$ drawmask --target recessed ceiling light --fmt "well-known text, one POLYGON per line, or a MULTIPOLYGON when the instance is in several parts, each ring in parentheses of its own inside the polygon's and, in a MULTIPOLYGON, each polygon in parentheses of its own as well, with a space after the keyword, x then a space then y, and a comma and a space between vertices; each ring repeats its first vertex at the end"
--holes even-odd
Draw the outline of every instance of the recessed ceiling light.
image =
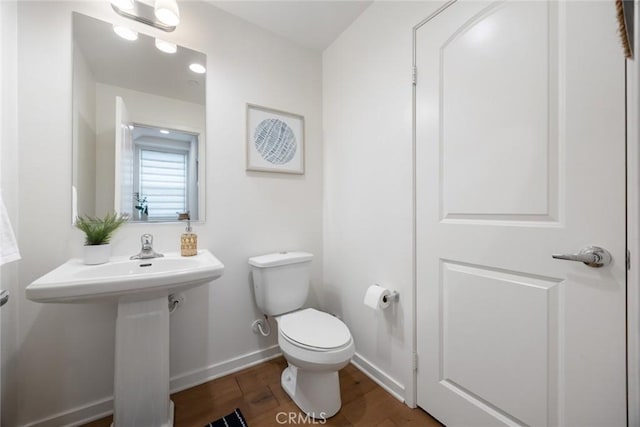
POLYGON ((206 68, 202 65, 198 63, 193 63, 189 65, 189 69, 195 73, 202 74, 206 72, 206 68))
POLYGON ((133 41, 137 40, 138 38, 138 33, 135 31, 126 27, 114 25, 113 28, 114 32, 119 36, 126 40, 133 41))
POLYGON ((170 132, 170 131, 163 129, 162 130, 161 128, 160 133, 165 134, 169 134, 170 132))
POLYGON ((180 14, 178 6, 176 0, 156 0, 154 10, 155 15, 158 20, 163 23, 169 26, 175 26, 179 24, 180 18, 180 14))
POLYGON ((167 41, 156 38, 155 40, 155 44, 156 48, 163 52, 173 54, 171 53, 176 53, 177 49, 177 45, 173 43, 167 42, 167 41))
POLYGON ((122 10, 128 10, 133 9, 134 5, 133 0, 111 0, 111 3, 115 6, 122 10))

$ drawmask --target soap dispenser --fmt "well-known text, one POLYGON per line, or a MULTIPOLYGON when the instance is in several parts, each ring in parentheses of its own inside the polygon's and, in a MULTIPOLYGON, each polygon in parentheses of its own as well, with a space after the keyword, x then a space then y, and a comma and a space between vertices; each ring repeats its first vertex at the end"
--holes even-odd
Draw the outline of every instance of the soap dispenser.
POLYGON ((197 235, 192 232, 192 228, 190 222, 190 215, 188 211, 184 213, 180 213, 178 217, 179 220, 187 220, 187 226, 185 232, 181 236, 181 241, 180 250, 181 256, 193 256, 197 255, 197 235))

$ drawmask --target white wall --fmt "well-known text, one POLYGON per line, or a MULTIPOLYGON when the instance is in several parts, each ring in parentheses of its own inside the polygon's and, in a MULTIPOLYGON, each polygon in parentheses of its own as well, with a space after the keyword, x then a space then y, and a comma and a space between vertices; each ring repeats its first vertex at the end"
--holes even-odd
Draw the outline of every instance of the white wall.
MULTIPOLYGON (((17 99, 17 90, 15 82, 17 78, 17 8, 15 2, 0 2, 0 190, 15 232, 17 232, 18 218, 18 148, 16 143, 18 136, 16 103, 17 99)), ((11 425, 3 420, 14 419, 16 412, 17 398, 16 391, 18 378, 16 374, 17 354, 17 306, 16 302, 21 289, 18 283, 18 261, 0 266, 0 288, 10 291, 10 300, 0 311, 1 321, 1 350, 0 354, 2 379, 1 384, 1 425, 11 425)))
MULTIPOLYGON (((101 215, 114 210, 115 134, 115 96, 122 97, 129 113, 129 117, 134 123, 198 133, 200 136, 199 141, 204 149, 199 152, 199 156, 206 155, 207 142, 204 106, 198 104, 165 97, 101 83, 97 83, 95 87, 96 101, 96 110, 97 156, 99 160, 95 167, 96 181, 96 193, 100 195, 96 199, 96 211, 101 215)), ((201 170, 202 191, 206 189, 205 172, 201 170)), ((200 217, 204 217, 204 209, 200 209, 200 217)), ((201 198, 207 196, 203 194, 201 198)))
POLYGON ((413 401, 412 347, 413 343, 412 254, 412 82, 412 27, 433 12, 442 3, 435 2, 374 2, 323 54, 324 192, 324 273, 323 304, 326 309, 339 313, 349 326, 356 343, 356 362, 373 374, 390 389, 409 402, 413 401), (400 292, 400 304, 382 313, 375 313, 362 305, 366 288, 375 282, 400 292))
MULTIPOLYGON (((185 305, 171 317, 171 373, 180 387, 270 352, 259 352, 277 343, 274 337, 262 339, 250 331, 251 322, 259 316, 250 287, 248 256, 287 249, 305 249, 315 254, 312 280, 316 289, 322 281, 322 237, 321 54, 308 51, 203 3, 181 2, 182 25, 172 34, 162 34, 166 39, 207 54, 207 86, 206 223, 194 226, 201 248, 208 248, 225 263, 225 275, 213 284, 187 292, 185 305), (306 175, 297 176, 245 172, 245 102, 256 103, 306 116, 306 175), (224 361, 256 352, 253 356, 218 366, 224 361)), ((112 389, 115 306, 108 304, 39 304, 26 301, 21 290, 32 281, 72 256, 81 254, 82 235, 71 227, 71 16, 73 9, 112 22, 124 22, 142 32, 158 35, 147 27, 116 16, 108 2, 19 2, 18 7, 18 111, 19 241, 24 259, 19 263, 18 320, 19 397, 17 418, 2 423, 15 426, 49 418, 43 425, 61 425, 109 408, 112 389)), ((151 231, 157 251, 177 251, 183 224, 129 224, 113 238, 115 254, 133 254, 139 250, 139 235, 151 231)))

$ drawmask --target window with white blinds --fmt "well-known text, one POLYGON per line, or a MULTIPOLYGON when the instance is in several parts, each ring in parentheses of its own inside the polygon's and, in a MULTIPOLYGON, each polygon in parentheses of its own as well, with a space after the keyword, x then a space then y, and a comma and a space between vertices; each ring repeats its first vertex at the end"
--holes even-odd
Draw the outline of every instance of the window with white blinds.
POLYGON ((166 219, 175 219, 178 212, 184 212, 188 210, 188 153, 155 150, 141 147, 139 154, 139 173, 140 193, 147 198, 148 208, 148 218, 157 220, 166 219))

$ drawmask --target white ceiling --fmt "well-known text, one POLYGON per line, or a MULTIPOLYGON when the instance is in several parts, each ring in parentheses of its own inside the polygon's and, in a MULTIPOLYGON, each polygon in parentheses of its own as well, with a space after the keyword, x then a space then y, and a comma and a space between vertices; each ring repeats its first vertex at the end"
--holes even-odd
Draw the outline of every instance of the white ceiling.
POLYGON ((256 25, 277 34, 305 47, 322 51, 332 43, 372 2, 351 0, 340 1, 326 0, 305 0, 299 1, 268 0, 226 1, 208 0, 211 4, 227 12, 256 25))

